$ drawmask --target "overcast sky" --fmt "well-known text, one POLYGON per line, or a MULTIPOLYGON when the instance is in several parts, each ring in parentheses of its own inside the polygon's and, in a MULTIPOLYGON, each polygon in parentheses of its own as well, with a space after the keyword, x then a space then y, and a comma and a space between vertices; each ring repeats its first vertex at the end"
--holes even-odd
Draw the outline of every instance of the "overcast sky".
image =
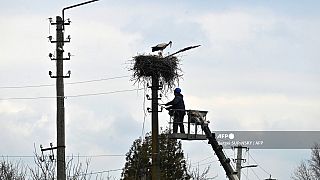
MULTIPOLYGON (((138 54, 152 52, 150 47, 159 43, 173 41, 172 48, 168 48, 164 53, 173 52, 187 46, 201 44, 200 48, 180 54, 181 66, 184 75, 179 84, 185 97, 187 109, 209 110, 210 130, 318 130, 320 113, 320 65, 319 61, 320 33, 320 2, 315 0, 297 1, 180 1, 101 1, 66 11, 65 16, 72 21, 71 25, 66 27, 65 35, 71 35, 71 43, 65 44, 65 51, 73 54, 71 61, 65 61, 65 72, 72 70, 71 78, 65 80, 66 83, 117 77, 122 77, 116 79, 76 84, 65 84, 65 94, 71 96, 92 93, 103 93, 141 88, 129 80, 132 73, 128 71, 132 57, 138 54)), ((58 0, 54 1, 34 0, 2 0, 0 7, 0 95, 0 139, 1 143, 0 155, 9 156, 33 155, 34 143, 38 151, 41 143, 45 148, 51 142, 56 143, 56 103, 54 98, 23 100, 9 99, 24 97, 55 97, 55 86, 50 86, 31 88, 4 88, 15 86, 28 86, 48 84, 55 84, 55 80, 48 76, 48 70, 55 72, 55 62, 49 59, 48 54, 54 53, 55 45, 48 42, 48 35, 55 37, 55 26, 49 27, 48 18, 60 15, 63 7, 83 2, 78 0, 58 0)), ((69 98, 65 99, 66 113, 66 137, 67 155, 106 155, 115 154, 124 155, 129 149, 133 141, 142 134, 143 123, 145 118, 145 133, 150 130, 151 115, 144 115, 144 91, 132 91, 120 93, 69 98)), ((251 179, 267 178, 270 172, 274 178, 288 179, 301 160, 309 157, 309 150, 250 150, 250 154, 260 167, 243 172, 251 179)), ((208 158, 214 154, 205 141, 196 142, 183 142, 183 148, 190 161, 202 168, 211 163, 210 175, 225 179, 224 173, 216 157, 208 158)), ((126 157, 92 157, 92 171, 98 171, 122 168, 126 157)), ((160 114, 160 127, 166 127, 168 119, 167 112, 160 114)), ((226 153, 233 159, 234 152, 228 149, 226 153)), ((169 101, 174 96, 163 97, 163 102, 169 101)), ((110 174, 116 177, 120 176, 121 170, 110 174)), ((248 162, 255 164, 251 157, 248 162)), ((22 159, 30 163, 30 159, 22 159)), ((147 101, 145 107, 151 104, 147 101)))

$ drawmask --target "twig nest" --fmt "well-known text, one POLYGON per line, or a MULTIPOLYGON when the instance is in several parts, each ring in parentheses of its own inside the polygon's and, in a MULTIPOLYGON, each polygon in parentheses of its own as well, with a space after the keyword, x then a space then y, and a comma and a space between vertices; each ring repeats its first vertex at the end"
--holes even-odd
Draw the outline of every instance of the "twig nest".
POLYGON ((133 76, 132 80, 139 83, 141 82, 150 81, 151 77, 154 76, 158 76, 160 80, 165 84, 163 85, 168 87, 166 88, 172 88, 177 82, 178 84, 179 78, 183 75, 181 74, 181 70, 179 67, 179 60, 176 56, 172 56, 162 57, 155 55, 140 55, 133 57, 133 66, 130 70, 134 71, 133 72, 133 76))

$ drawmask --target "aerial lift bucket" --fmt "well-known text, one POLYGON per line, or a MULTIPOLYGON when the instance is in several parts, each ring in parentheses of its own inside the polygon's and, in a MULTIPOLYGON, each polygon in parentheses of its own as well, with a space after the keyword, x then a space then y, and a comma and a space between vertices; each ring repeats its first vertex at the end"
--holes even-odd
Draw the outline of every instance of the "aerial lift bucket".
POLYGON ((170 115, 169 128, 170 131, 169 138, 174 139, 193 140, 206 140, 206 136, 201 129, 201 123, 204 122, 209 123, 206 119, 206 115, 208 112, 209 111, 189 110, 184 110, 174 109, 168 114, 170 115), (186 133, 173 133, 172 130, 173 123, 175 123, 174 120, 174 115, 176 111, 185 111, 187 116, 188 117, 183 119, 187 119, 187 121, 183 121, 183 125, 188 127, 185 129, 187 130, 186 133))

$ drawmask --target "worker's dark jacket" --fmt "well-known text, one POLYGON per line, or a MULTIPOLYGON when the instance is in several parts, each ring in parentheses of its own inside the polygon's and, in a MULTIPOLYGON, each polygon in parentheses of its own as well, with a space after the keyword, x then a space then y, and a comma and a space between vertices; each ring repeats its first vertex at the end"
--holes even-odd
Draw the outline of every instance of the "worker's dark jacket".
MULTIPOLYGON (((181 94, 176 94, 174 99, 171 101, 165 104, 167 106, 172 105, 166 109, 168 109, 168 110, 172 109, 185 110, 185 106, 183 98, 183 95, 181 94)), ((185 111, 181 111, 182 114, 185 114, 185 111)))

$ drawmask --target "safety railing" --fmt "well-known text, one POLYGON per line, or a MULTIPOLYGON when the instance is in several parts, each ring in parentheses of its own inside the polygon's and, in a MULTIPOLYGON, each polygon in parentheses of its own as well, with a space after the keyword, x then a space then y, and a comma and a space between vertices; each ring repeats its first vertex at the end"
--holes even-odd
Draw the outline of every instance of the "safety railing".
POLYGON ((168 111, 170 116, 169 124, 170 138, 178 139, 193 140, 202 140, 206 139, 206 137, 200 126, 203 123, 208 123, 210 122, 206 120, 206 116, 208 112, 209 111, 189 110, 176 109, 172 109, 168 111), (173 132, 173 127, 175 123, 177 125, 179 130, 181 131, 180 127, 178 126, 182 123, 185 130, 187 130, 183 133, 173 132), (183 118, 182 122, 178 122, 179 114, 185 114, 184 118, 183 118))

